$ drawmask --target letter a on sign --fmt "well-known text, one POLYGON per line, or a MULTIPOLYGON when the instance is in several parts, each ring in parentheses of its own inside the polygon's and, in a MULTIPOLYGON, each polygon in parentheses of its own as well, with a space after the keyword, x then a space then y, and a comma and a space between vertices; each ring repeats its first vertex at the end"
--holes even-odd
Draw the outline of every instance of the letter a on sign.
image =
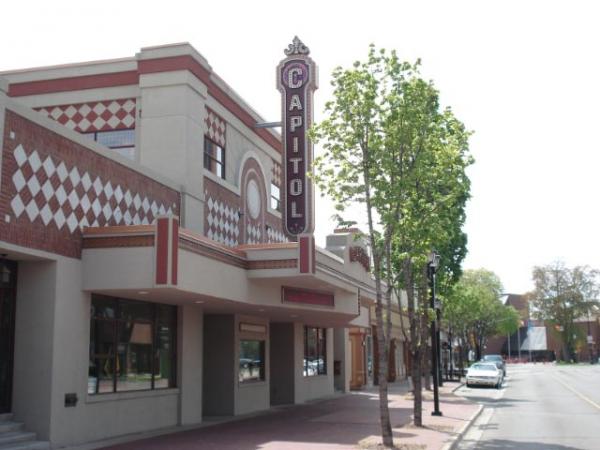
POLYGON ((282 95, 283 175, 284 175, 283 212, 284 230, 288 236, 296 237, 302 234, 312 234, 314 230, 314 192, 312 180, 307 174, 312 170, 313 152, 313 147, 306 134, 313 121, 313 95, 318 86, 317 79, 317 68, 313 60, 309 56, 309 50, 296 36, 293 41, 284 52, 287 56, 280 63, 277 69, 277 87, 282 95))

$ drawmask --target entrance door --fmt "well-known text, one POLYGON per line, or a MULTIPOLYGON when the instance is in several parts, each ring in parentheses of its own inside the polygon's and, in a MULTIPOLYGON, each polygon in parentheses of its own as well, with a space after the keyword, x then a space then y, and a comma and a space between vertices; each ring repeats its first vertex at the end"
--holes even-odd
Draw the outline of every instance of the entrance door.
POLYGON ((14 333, 15 317, 15 299, 16 263, 9 261, 0 261, 0 413, 11 412, 13 364, 14 333), (8 278, 3 282, 4 277, 8 278))
POLYGON ((364 343, 364 337, 362 333, 350 334, 352 366, 350 385, 350 389, 360 389, 366 382, 365 371, 364 348, 363 341, 364 343))

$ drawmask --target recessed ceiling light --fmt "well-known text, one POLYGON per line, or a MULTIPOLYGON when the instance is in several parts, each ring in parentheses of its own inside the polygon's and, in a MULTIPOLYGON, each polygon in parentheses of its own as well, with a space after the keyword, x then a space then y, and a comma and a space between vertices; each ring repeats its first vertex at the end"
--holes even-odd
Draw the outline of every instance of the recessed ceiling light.
POLYGON ((197 300, 199 301, 195 301, 195 303, 200 304, 202 304, 206 302, 203 300, 197 300))
POLYGON ((146 295, 150 292, 146 291, 138 291, 138 294, 141 295, 146 295))

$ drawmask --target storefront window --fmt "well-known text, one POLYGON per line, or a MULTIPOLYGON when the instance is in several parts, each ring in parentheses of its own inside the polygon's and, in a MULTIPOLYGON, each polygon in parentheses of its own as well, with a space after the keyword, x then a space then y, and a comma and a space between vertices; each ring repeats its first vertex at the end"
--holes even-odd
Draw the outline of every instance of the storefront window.
POLYGON ((265 340, 240 340, 239 365, 239 383, 257 381, 261 381, 265 379, 265 340))
POLYGON ((98 295, 92 295, 88 392, 91 394, 166 388, 175 386, 176 307, 172 306, 114 298, 98 295))
POLYGON ((305 327, 304 330, 304 376, 326 375, 327 371, 326 348, 326 328, 305 327))

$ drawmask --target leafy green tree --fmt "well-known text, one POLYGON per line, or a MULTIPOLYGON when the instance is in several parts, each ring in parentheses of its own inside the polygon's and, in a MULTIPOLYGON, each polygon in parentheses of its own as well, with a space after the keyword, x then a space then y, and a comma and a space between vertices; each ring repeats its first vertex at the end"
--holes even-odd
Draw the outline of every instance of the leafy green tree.
POLYGON ((517 311, 512 307, 504 305, 501 300, 502 285, 498 277, 491 271, 483 269, 465 271, 460 279, 449 294, 444 305, 444 315, 450 326, 459 338, 463 344, 473 349, 476 355, 476 359, 480 359, 482 351, 486 344, 489 337, 499 334, 505 334, 518 329, 519 317, 517 311))
POLYGON ((574 324, 574 320, 590 312, 594 305, 598 305, 598 278, 600 272, 587 266, 577 266, 573 268, 567 268, 563 262, 556 262, 550 265, 534 267, 532 275, 535 288, 529 295, 537 316, 541 319, 553 322, 559 326, 561 330, 563 345, 563 357, 567 360, 573 360, 576 340, 576 328, 574 324))
MULTIPOLYGON (((322 143, 324 153, 315 159, 315 179, 321 190, 334 201, 341 222, 348 223, 342 215, 348 205, 357 203, 363 205, 368 225, 368 237, 371 243, 377 243, 383 234, 385 242, 390 239, 389 224, 382 221, 378 227, 375 200, 378 181, 387 168, 382 167, 385 134, 386 98, 386 89, 384 77, 384 61, 372 46, 366 62, 356 62, 351 69, 335 68, 331 82, 334 88, 333 100, 326 104, 327 118, 312 128, 311 135, 313 141, 322 143)), ((388 404, 387 368, 388 362, 388 343, 385 337, 383 316, 384 302, 382 267, 386 242, 382 245, 372 245, 373 272, 376 288, 376 306, 377 340, 379 361, 378 384, 380 404, 380 420, 383 445, 389 448, 394 446, 388 404)))
POLYGON ((409 317, 415 403, 415 424, 421 427, 421 369, 432 316, 427 304, 428 295, 426 271, 427 257, 432 248, 441 248, 448 252, 444 272, 455 277, 465 253, 466 240, 461 230, 464 219, 464 206, 469 195, 469 182, 464 169, 472 162, 468 152, 468 133, 449 109, 440 112, 438 93, 433 84, 419 77, 419 65, 400 61, 395 52, 377 51, 372 45, 367 62, 358 62, 350 69, 336 69, 333 75, 334 99, 325 106, 328 118, 313 128, 311 135, 313 140, 322 142, 325 153, 315 160, 315 178, 321 189, 335 201, 340 223, 349 224, 343 213, 350 202, 364 205, 372 249, 376 294, 376 312, 379 359, 380 418, 384 446, 392 446, 387 405, 387 347, 389 340, 392 294, 395 289, 399 300, 403 288, 408 296, 408 308, 398 302, 401 309, 406 309, 409 317))

